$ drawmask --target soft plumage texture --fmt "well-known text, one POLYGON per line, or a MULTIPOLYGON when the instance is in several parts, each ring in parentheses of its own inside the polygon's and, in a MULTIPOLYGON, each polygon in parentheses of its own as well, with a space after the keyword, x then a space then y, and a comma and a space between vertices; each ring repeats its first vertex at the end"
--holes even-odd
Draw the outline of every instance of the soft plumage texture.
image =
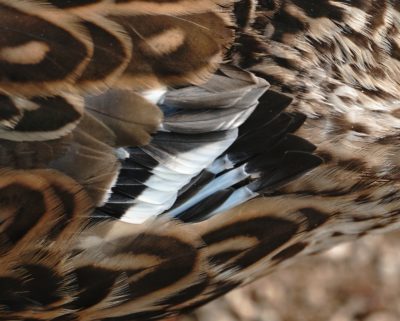
POLYGON ((151 142, 146 146, 125 148, 126 155, 121 162, 122 167, 107 204, 98 210, 97 215, 109 215, 131 223, 140 223, 149 218, 161 214, 182 219, 185 211, 196 221, 231 208, 259 195, 266 189, 275 190, 277 186, 319 165, 321 159, 310 154, 314 150, 314 146, 288 134, 296 130, 305 119, 295 114, 279 114, 288 104, 286 97, 277 94, 265 93, 268 87, 267 83, 247 72, 231 66, 221 66, 220 70, 203 85, 187 87, 169 91, 159 103, 164 115, 161 131, 155 134, 151 142), (173 211, 167 211, 173 206, 173 211))
MULTIPOLYGON (((238 149, 233 143, 240 134, 239 142, 253 133, 263 133, 271 138, 271 155, 265 159, 284 158, 293 147, 317 162, 299 168, 278 164, 283 168, 272 171, 272 175, 285 173, 284 183, 319 164, 319 158, 311 155, 314 146, 300 139, 292 148, 288 134, 297 129, 304 122, 304 117, 282 113, 291 100, 277 93, 266 93, 268 83, 238 68, 226 66, 203 87, 187 87, 204 99, 204 105, 186 107, 185 95, 173 100, 175 107, 169 106, 167 97, 158 103, 167 116, 174 110, 183 116, 184 124, 170 119, 168 133, 163 125, 150 144, 140 147, 120 147, 121 138, 129 137, 129 144, 140 143, 136 138, 138 123, 147 126, 146 113, 141 113, 142 108, 153 111, 153 128, 161 119, 157 109, 130 92, 121 90, 109 91, 103 99, 99 96, 86 98, 87 108, 79 125, 67 136, 55 141, 23 142, 10 142, 2 144, 9 152, 16 146, 29 153, 3 159, 6 165, 22 169, 9 169, 0 174, 0 201, 3 211, 3 248, 6 252, 0 272, 3 286, 0 290, 1 317, 12 319, 56 320, 66 318, 81 320, 140 320, 157 319, 193 308, 219 296, 247 280, 247 270, 258 270, 257 265, 293 236, 298 227, 295 223, 284 218, 265 217, 263 212, 255 213, 246 210, 246 216, 242 218, 240 209, 232 208, 226 213, 203 212, 219 219, 200 223, 184 224, 171 219, 168 214, 155 218, 175 203, 159 204, 154 196, 147 200, 140 189, 153 190, 158 195, 172 195, 173 201, 180 192, 193 193, 198 182, 196 176, 208 165, 217 173, 223 161, 222 153, 227 150, 238 159, 246 160, 263 151, 265 141, 258 141, 255 148, 249 144, 238 149), (216 113, 222 126, 215 127, 214 118, 203 119, 206 133, 199 133, 197 127, 192 131, 185 124, 198 118, 195 112, 228 109, 240 116, 231 122, 231 113, 216 113), (257 117, 249 118, 251 125, 246 125, 243 111, 254 110, 259 100, 266 110, 261 122, 257 117), (147 221, 142 224, 123 223, 144 220, 137 205, 147 207, 147 221), (100 104, 114 96, 113 102, 120 102, 116 109, 100 104), (122 202, 134 210, 123 209, 120 216, 114 207, 122 202), (132 193, 130 186, 139 187, 138 195, 132 193), (158 184, 150 185, 149 181, 157 176, 158 184), (147 171, 145 179, 138 171, 147 171), (128 117, 136 111, 138 117, 128 117), (111 220, 114 215, 122 220, 111 220), (160 210, 153 205, 165 206, 160 210), (47 152, 40 158, 42 149, 47 152), (30 219, 22 219, 26 214, 30 219)), ((263 164, 249 166, 258 174, 251 179, 263 178, 263 164)), ((238 181, 229 182, 228 189, 239 190, 238 181)), ((221 204, 215 202, 214 210, 221 204)), ((303 161, 298 155, 294 160, 303 161)), ((231 161, 226 157, 226 166, 231 161)))
MULTIPOLYGON (((294 100, 288 110, 304 112, 307 116, 307 122, 296 133, 318 145, 317 153, 325 160, 323 165, 286 186, 273 196, 254 201, 254 206, 285 202, 296 207, 286 210, 288 217, 299 207, 312 204, 312 208, 329 216, 324 226, 301 237, 304 248, 299 247, 296 251, 289 251, 285 261, 290 262, 301 256, 321 251, 337 243, 369 234, 399 229, 398 143, 398 107, 400 79, 398 75, 399 17, 399 5, 397 1, 329 1, 319 2, 293 1, 268 1, 259 3, 250 14, 247 20, 238 14, 239 32, 237 36, 238 44, 231 48, 232 59, 270 82, 273 89, 291 96, 294 100)), ((249 8, 246 1, 240 1, 236 6, 249 8)))
MULTIPOLYGON (((0 113, 0 138, 17 141, 57 139, 71 132, 82 116, 82 94, 100 94, 111 86, 123 89, 147 89, 167 84, 179 85, 204 82, 223 59, 224 52, 231 44, 233 36, 228 9, 221 7, 229 1, 200 1, 186 10, 188 2, 163 3, 161 11, 155 9, 154 2, 144 1, 111 1, 86 2, 20 0, 16 1, 2 0, 0 4, 2 36, 0 40, 0 100, 3 108, 0 113), (54 112, 56 103, 60 112, 54 112)), ((144 132, 142 139, 146 140, 144 132)))
MULTIPOLYGON (((341 241, 399 227, 398 163, 399 25, 400 5, 397 0, 311 1, 302 0, 240 1, 235 2, 203 0, 159 1, 20 1, 0 0, 2 35, 0 39, 0 84, 2 108, 0 115, 1 133, 7 132, 0 145, 0 191, 1 219, 0 320, 155 320, 189 310, 304 256, 323 250, 341 241), (136 225, 107 218, 105 209, 124 176, 124 161, 131 159, 151 175, 155 163, 170 158, 179 163, 180 149, 168 145, 168 139, 154 139, 154 145, 125 147, 125 144, 147 144, 152 133, 158 129, 162 138, 171 135, 198 135, 201 129, 238 131, 239 137, 254 138, 260 145, 243 140, 220 149, 228 158, 209 155, 210 172, 234 158, 247 163, 249 151, 258 153, 275 138, 282 138, 271 154, 277 164, 271 176, 273 188, 254 199, 216 215, 200 212, 201 222, 171 220, 166 215, 136 225), (80 111, 56 128, 35 117, 31 109, 40 114, 46 106, 29 104, 38 100, 45 103, 68 94, 78 98, 84 92, 87 109, 66 103, 66 111, 80 111), (160 85, 197 85, 170 90, 158 104, 164 113, 165 124, 157 107, 137 96, 137 90, 160 85), (224 67, 207 83, 202 85, 223 58, 225 47, 230 64, 245 68, 268 82, 272 90, 260 97, 263 86, 254 85, 255 76, 236 67, 224 67), (257 102, 272 119, 260 134, 261 112, 237 129, 257 102), (313 148, 306 140, 315 144, 325 163, 299 177, 303 164, 319 165, 318 159, 311 155, 313 148), (208 117, 213 108, 226 122, 217 123, 208 117), (205 125, 191 127, 189 115, 201 118, 205 125), (25 120, 34 126, 20 134, 16 129, 25 120), (223 74, 235 80, 217 89, 223 74), (116 109, 100 104, 109 100, 121 102, 116 109), (298 149, 311 157, 289 159, 298 149), (39 41, 37 36, 42 29, 54 32, 39 41), (21 21, 29 21, 29 33, 21 21), (227 13, 233 8, 232 23, 227 13), (291 136, 294 131, 303 139, 291 136), (48 135, 36 134, 43 129, 48 135), (17 220, 26 214, 29 219, 17 220)), ((182 189, 181 194, 197 192, 210 176, 199 175, 182 189)), ((209 205, 222 201, 216 192, 209 205)), ((136 186, 146 185, 138 177, 136 186)), ((235 184, 227 188, 238 189, 243 186, 235 184)))
MULTIPOLYGON (((281 193, 290 199, 302 195, 301 200, 329 202, 329 212, 334 213, 334 221, 352 222, 343 226, 338 223, 332 233, 340 240, 364 234, 372 230, 393 229, 397 227, 398 161, 397 133, 400 124, 397 115, 400 84, 398 52, 399 40, 399 5, 397 1, 348 1, 324 2, 319 4, 300 1, 278 1, 260 5, 253 20, 246 28, 258 31, 265 49, 265 56, 256 62, 244 59, 241 63, 253 65, 249 68, 269 80, 273 88, 292 96, 294 100, 289 109, 303 112, 309 117, 298 133, 302 136, 309 139, 318 146, 318 154, 324 158, 325 164, 288 187, 281 193)), ((321 241, 326 247, 333 243, 330 237, 321 241)))
MULTIPOLYGON (((196 2, 205 6, 180 12, 178 17, 169 15, 170 6, 166 5, 163 14, 133 14, 114 5, 68 5, 62 11, 38 2, 16 2, 2 1, 2 5, 20 12, 20 19, 46 25, 45 31, 51 22, 80 49, 80 53, 70 44, 72 66, 59 66, 63 73, 52 79, 45 73, 34 72, 35 63, 67 63, 64 50, 52 57, 46 54, 61 49, 61 44, 52 38, 48 48, 28 39, 26 45, 4 47, 1 58, 14 66, 3 69, 18 83, 23 75, 29 83, 17 85, 4 76, 0 88, 4 93, 4 133, 1 148, 0 202, 2 209, 2 248, 4 255, 1 260, 0 318, 22 320, 29 318, 33 320, 138 320, 157 319, 192 308, 220 295, 243 282, 244 276, 231 281, 231 271, 252 266, 271 251, 254 254, 251 249, 261 245, 267 229, 254 229, 250 220, 242 249, 251 251, 242 263, 235 263, 236 254, 225 255, 226 247, 218 248, 220 241, 213 236, 206 224, 192 225, 173 220, 166 214, 160 218, 154 218, 169 209, 180 193, 193 193, 200 173, 233 144, 238 135, 254 132, 249 126, 238 129, 254 111, 259 101, 267 108, 265 124, 254 122, 254 128, 261 134, 283 138, 302 124, 304 116, 281 114, 291 101, 281 94, 265 93, 269 86, 268 82, 236 67, 225 65, 208 81, 198 86, 170 89, 156 105, 144 99, 137 91, 145 83, 149 88, 159 83, 188 84, 202 80, 222 57, 223 48, 229 45, 232 32, 220 2, 196 2), (79 104, 70 104, 62 111, 58 105, 49 110, 46 103, 63 97, 79 99, 79 104), (125 223, 112 217, 128 221, 151 219, 140 225, 125 223), (115 206, 122 203, 134 209, 115 212, 115 206), (52 114, 61 116, 64 123, 54 122, 52 114), (148 212, 141 218, 137 205, 148 212), (207 244, 216 247, 209 255, 207 244), (29 57, 23 55, 30 51, 34 54, 29 57), (129 49, 133 58, 126 58, 129 49), (104 91, 110 84, 115 88, 104 91)), ((282 228, 281 234, 292 233, 293 223, 278 219, 276 229, 282 228)), ((227 234, 224 240, 235 248, 237 235, 234 227, 231 235, 227 234)), ((287 174, 289 181, 302 172, 298 170, 287 174)), ((236 151, 246 156, 250 144, 236 151)), ((36 38, 34 27, 24 36, 36 38)), ((228 186, 230 190, 239 189, 234 180, 228 186)), ((317 166, 319 162, 308 165, 303 171, 317 166)), ((39 70, 57 71, 41 65, 39 70)), ((307 148, 306 154, 313 159, 312 150, 307 148)), ((23 27, 15 22, 14 30, 23 27)), ((63 48, 69 44, 63 37, 63 48)), ((279 156, 286 157, 285 148, 279 156)), ((179 2, 171 7, 178 10, 179 2)), ((5 20, 6 27, 13 23, 5 20)))
POLYGON ((29 98, 25 97, 2 95, 0 97, 2 107, 0 124, 0 138, 13 141, 30 141, 49 140, 59 138, 65 135, 73 130, 82 118, 84 105, 82 97, 78 95, 66 94, 61 95, 44 97, 38 96, 29 98))
POLYGON ((157 106, 154 105, 141 96, 129 90, 108 90, 106 93, 95 96, 88 96, 85 100, 86 110, 91 114, 99 121, 108 127, 114 132, 116 139, 114 143, 115 146, 133 146, 150 144, 151 138, 151 133, 155 132, 161 124, 162 118, 162 113, 157 106))
POLYGON ((64 10, 57 9, 42 2, 21 0, 17 1, 1 0, 0 5, 3 18, 1 24, 3 34, 0 49, 1 77, 0 88, 8 92, 20 94, 51 94, 66 90, 87 89, 102 89, 116 82, 121 86, 128 87, 144 88, 167 82, 181 84, 198 80, 207 75, 222 59, 222 50, 231 43, 232 33, 228 28, 229 18, 217 4, 225 2, 216 0, 212 6, 210 1, 200 1, 201 10, 191 9, 176 13, 172 17, 166 8, 158 12, 140 9, 144 6, 153 7, 151 2, 134 1, 122 3, 109 3, 105 8, 85 10, 85 3, 63 6, 59 3, 64 10), (29 33, 24 32, 29 25, 29 33))

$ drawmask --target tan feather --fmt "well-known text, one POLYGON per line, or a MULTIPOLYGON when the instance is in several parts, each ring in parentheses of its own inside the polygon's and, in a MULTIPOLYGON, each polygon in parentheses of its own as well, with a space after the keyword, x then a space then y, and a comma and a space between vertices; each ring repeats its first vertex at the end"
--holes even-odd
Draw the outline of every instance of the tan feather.
POLYGON ((3 92, 21 95, 38 95, 48 93, 55 93, 72 85, 87 66, 93 54, 93 44, 88 33, 82 25, 78 17, 39 2, 19 0, 20 1, 2 0, 0 4, 0 11, 2 18, 0 25, 2 32, 0 47, 0 56, 1 74, 0 88, 3 92), (32 49, 36 52, 32 61, 25 61, 26 57, 30 57, 32 49), (29 34, 25 31, 29 28, 29 34))
POLYGON ((44 97, 38 96, 29 98, 5 95, 0 96, 3 115, 1 115, 0 125, 0 138, 12 141, 44 141, 61 138, 71 132, 80 121, 84 112, 84 102, 82 97, 78 95, 68 94, 61 95, 44 97))
POLYGON ((183 313, 300 258, 366 234, 400 228, 398 143, 399 111, 399 5, 391 1, 314 1, 298 0, 254 1, 182 0, 172 1, 136 0, 26 1, 0 0, 0 207, 0 320, 70 320, 95 321, 155 320, 183 313), (140 90, 162 85, 179 85, 151 104, 140 90), (153 213, 144 224, 125 223, 120 220, 138 216, 140 211, 153 213), (210 77, 223 59, 229 58, 231 66, 223 66, 210 77), (315 147, 306 140, 316 143, 324 164, 313 153, 315 147))
POLYGON ((145 145, 149 143, 151 139, 150 134, 156 131, 160 125, 162 120, 162 113, 157 106, 153 105, 147 100, 134 92, 125 90, 109 90, 104 94, 97 96, 90 96, 86 98, 86 109, 104 124, 112 130, 116 136, 115 146, 130 146, 145 145))
POLYGON ((117 83, 130 88, 153 87, 162 83, 185 84, 203 79, 217 68, 218 62, 222 61, 225 49, 231 43, 233 34, 229 29, 230 23, 217 2, 206 0, 196 1, 187 14, 184 9, 181 13, 179 8, 187 8, 187 2, 162 5, 161 12, 153 9, 156 2, 135 1, 123 3, 98 2, 90 5, 85 9, 87 3, 79 3, 69 10, 61 10, 73 6, 56 1, 50 2, 61 8, 52 7, 49 3, 21 0, 15 1, 4 0, 0 1, 0 12, 3 18, 0 26, 3 31, 0 46, 0 57, 1 71, 0 91, 21 95, 55 94, 62 91, 91 90, 102 90, 114 84, 120 74, 124 72, 124 77, 117 83), (175 43, 167 43, 172 31, 175 35, 175 43), (173 62, 177 59, 188 61, 182 66, 173 62), (25 32, 27 26, 31 26, 29 33, 25 32))

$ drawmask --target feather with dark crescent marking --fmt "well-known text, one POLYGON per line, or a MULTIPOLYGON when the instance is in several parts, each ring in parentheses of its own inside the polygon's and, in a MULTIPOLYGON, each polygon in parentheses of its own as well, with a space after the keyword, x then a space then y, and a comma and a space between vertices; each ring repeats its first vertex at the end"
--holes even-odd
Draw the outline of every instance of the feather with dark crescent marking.
POLYGON ((222 60, 225 49, 230 45, 233 35, 230 25, 229 16, 219 5, 231 1, 220 1, 198 0, 191 10, 172 15, 167 12, 169 6, 184 7, 188 0, 181 4, 175 2, 171 4, 165 3, 160 10, 141 10, 155 6, 155 2, 132 1, 123 3, 106 1, 96 4, 84 2, 73 3, 60 1, 46 2, 19 0, 0 0, 0 6, 2 37, 0 43, 0 91, 28 96, 32 95, 57 94, 63 91, 87 90, 94 91, 104 90, 112 85, 130 89, 148 88, 163 84, 184 84, 204 81, 217 67, 222 60), (26 26, 31 26, 27 33, 26 26), (86 11, 85 6, 91 4, 86 11))
POLYGON ((84 112, 84 103, 82 97, 78 95, 66 94, 61 95, 44 97, 38 96, 29 98, 0 95, 0 107, 2 115, 0 115, 0 138, 13 141, 46 141, 59 138, 66 135, 72 131, 80 121, 84 112))
MULTIPOLYGON (((219 6, 225 1, 166 1, 163 8, 158 1, 82 1, 74 2, 52 0, 56 12, 63 12, 56 31, 70 33, 82 50, 62 85, 54 83, 44 87, 3 90, 2 94, 29 100, 38 95, 85 89, 85 95, 99 95, 98 101, 126 93, 128 103, 114 113, 109 105, 104 108, 107 117, 88 111, 84 113, 79 124, 45 137, 43 141, 0 141, 0 162, 6 168, 0 172, 1 242, 5 255, 0 258, 0 318, 7 320, 102 320, 115 321, 160 319, 190 310, 304 256, 326 249, 341 241, 354 239, 366 234, 399 228, 398 144, 399 110, 399 5, 392 1, 321 1, 317 3, 303 0, 273 1, 238 0, 234 5, 236 40, 228 52, 232 63, 247 68, 270 83, 272 90, 260 97, 263 80, 253 85, 243 101, 233 94, 246 92, 247 71, 223 67, 207 84, 185 88, 168 88, 166 99, 158 104, 165 114, 165 123, 159 127, 160 111, 154 106, 143 103, 155 116, 136 122, 131 111, 121 127, 121 117, 132 101, 143 101, 128 91, 101 92, 110 85, 129 87, 142 66, 145 70, 138 87, 163 83, 196 82, 213 70, 214 52, 218 62, 226 45, 230 46, 229 25, 219 6), (154 192, 149 210, 155 216, 155 206, 165 207, 165 193, 171 186, 180 200, 192 200, 206 186, 216 192, 194 204, 193 211, 185 213, 185 223, 154 216, 143 224, 128 224, 112 218, 102 209, 90 210, 89 200, 99 206, 108 201, 130 206, 132 197, 141 197, 144 189, 154 192), (119 33, 112 24, 102 24, 96 17, 113 20, 119 28, 131 26, 150 37, 152 48, 131 30, 126 35, 116 34, 116 42, 135 38, 141 66, 128 65, 124 76, 116 58, 100 76, 94 72, 101 63, 92 60, 91 79, 84 84, 78 81, 91 57, 104 57, 93 43, 104 45, 86 30, 84 37, 75 34, 76 28, 89 24, 91 11, 104 37, 119 33), (193 164, 196 172, 209 162, 207 169, 193 175, 181 171, 189 169, 197 148, 205 145, 212 136, 220 148, 203 163, 193 164), (201 52, 194 36, 202 29, 197 25, 189 30, 191 40, 178 48, 190 51, 187 55, 171 53, 181 41, 180 30, 196 22, 213 29, 198 36, 208 44, 201 52), (262 195, 235 207, 231 199, 243 186, 262 195), (249 176, 238 182, 227 177, 242 166, 249 176), (229 146, 231 136, 219 130, 239 126, 238 138, 229 146), (253 99, 260 103, 248 119, 245 106, 253 99), (152 134, 154 145, 124 147, 131 142, 146 143, 152 134), (190 128, 192 116, 201 120, 201 126, 190 128), (324 162, 313 154, 314 146, 306 141, 312 140, 324 162), (220 125, 212 119, 212 108, 221 120, 220 125), (225 181, 221 189, 213 187, 217 180, 225 181), (78 201, 84 204, 79 212, 73 211, 78 201), (160 53, 166 54, 168 66, 163 65, 160 53), (139 5, 139 15, 131 14, 135 4, 139 5), (156 30, 146 30, 142 30, 152 23, 156 30), (171 44, 165 44, 166 35, 171 36, 171 44), (235 80, 220 82, 224 76, 235 80), (151 134, 156 127, 164 131, 151 134)), ((1 126, 14 126, 23 114, 7 103, 1 114, 1 126)), ((34 15, 47 21, 49 7, 40 14, 36 9, 45 7, 43 3, 19 0, 18 4, 29 3, 34 15)), ((40 58, 43 47, 35 43, 21 49, 20 53, 33 49, 35 55, 26 58, 40 58)), ((24 60, 11 49, 2 52, 2 59, 24 60)), ((125 58, 122 45, 116 47, 117 58, 125 58)), ((0 5, 14 7, 14 2, 2 0, 0 5)))

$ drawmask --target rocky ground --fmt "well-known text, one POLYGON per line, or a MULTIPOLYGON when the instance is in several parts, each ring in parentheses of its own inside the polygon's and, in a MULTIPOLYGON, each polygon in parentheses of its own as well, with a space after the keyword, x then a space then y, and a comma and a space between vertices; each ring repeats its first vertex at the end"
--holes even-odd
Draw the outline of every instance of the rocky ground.
POLYGON ((356 242, 343 244, 336 247, 327 252, 314 257, 307 258, 292 266, 274 273, 267 277, 242 289, 234 291, 223 298, 211 303, 192 314, 181 317, 178 321, 400 321, 400 232, 380 236, 369 236, 356 242))

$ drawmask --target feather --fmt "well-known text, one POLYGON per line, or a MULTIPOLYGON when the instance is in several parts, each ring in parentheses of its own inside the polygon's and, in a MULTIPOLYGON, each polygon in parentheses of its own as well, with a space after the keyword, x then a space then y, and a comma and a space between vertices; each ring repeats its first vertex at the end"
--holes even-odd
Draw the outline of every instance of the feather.
POLYGON ((25 96, 59 94, 63 91, 75 91, 79 90, 100 91, 112 85, 129 89, 149 88, 163 84, 184 84, 203 81, 218 65, 222 60, 225 49, 231 43, 233 34, 229 27, 229 18, 218 5, 229 1, 213 1, 209 0, 189 1, 196 4, 189 10, 180 10, 188 4, 188 0, 181 2, 163 3, 161 12, 154 7, 156 2, 128 1, 114 3, 109 1, 83 2, 74 3, 59 1, 40 2, 23 0, 14 1, 2 0, 0 6, 2 37, 0 44, 0 91, 25 96), (30 26, 30 30, 26 33, 26 26, 30 26), (172 15, 168 10, 175 10, 172 15))
POLYGON ((237 137, 237 128, 243 121, 226 122, 226 113, 213 113, 214 110, 227 110, 235 117, 243 118, 243 109, 248 116, 254 108, 258 99, 267 88, 267 84, 245 72, 231 67, 224 67, 219 75, 215 75, 206 83, 200 87, 190 87, 183 89, 185 100, 180 102, 178 98, 181 94, 182 89, 177 89, 175 93, 166 95, 161 101, 167 124, 163 123, 162 130, 171 130, 171 132, 159 132, 148 146, 133 149, 128 147, 129 158, 123 161, 122 170, 108 202, 101 210, 109 215, 115 216, 129 222, 143 221, 147 218, 160 214, 171 207, 174 203, 180 190, 227 149, 237 137), (194 121, 200 117, 204 116, 204 108, 195 105, 199 97, 206 97, 205 102, 210 110, 199 128, 210 133, 199 133, 190 129, 186 124, 194 121), (174 121, 169 116, 171 112, 181 115, 174 121), (225 124, 214 129, 216 123, 225 124), (191 98, 192 93, 198 98, 191 98), (195 115, 191 112, 198 109, 195 115), (211 100, 209 92, 213 93, 211 100))
POLYGON ((83 214, 90 210, 90 203, 83 190, 76 182, 59 172, 50 170, 18 170, 2 169, 1 178, 1 202, 2 206, 1 249, 3 255, 7 254, 3 261, 5 266, 32 245, 33 249, 46 241, 58 239, 67 242, 77 230, 82 228, 83 221, 79 217, 84 218, 83 214))
POLYGON ((111 129, 116 136, 115 146, 128 146, 145 145, 149 143, 151 139, 150 134, 157 130, 161 122, 162 114, 158 107, 150 103, 145 99, 139 95, 131 91, 123 90, 110 90, 103 94, 96 96, 90 96, 85 98, 86 109, 97 119, 111 129))
POLYGON ((134 0, 47 0, 0 0, 0 259, 0 320, 113 320, 156 320, 188 311, 306 255, 326 249, 340 241, 399 227, 398 141, 399 115, 399 6, 392 1, 316 1, 134 0), (142 91, 162 88, 153 95, 142 91))
POLYGON ((257 100, 268 87, 267 83, 261 79, 253 77, 251 74, 237 72, 234 68, 225 65, 220 71, 221 75, 217 74, 204 84, 197 87, 188 87, 168 92, 163 99, 161 107, 165 116, 163 123, 163 129, 169 131, 180 133, 198 133, 216 131, 221 131, 238 127, 245 121, 254 110, 257 104, 257 100), (242 77, 242 79, 238 78, 238 75, 242 77), (204 108, 206 105, 209 109, 204 108))
POLYGON ((0 95, 2 111, 4 113, 1 117, 0 124, 0 138, 15 141, 45 141, 59 138, 68 134, 73 130, 82 118, 84 106, 83 100, 80 96, 68 94, 48 97, 32 97, 28 99, 20 97, 12 97, 4 95, 0 95))
POLYGON ((0 89, 9 93, 24 94, 28 95, 35 94, 53 93, 61 88, 73 83, 86 67, 93 52, 93 44, 87 32, 79 23, 79 19, 70 14, 33 1, 17 1, 1 0, 0 5, 0 13, 2 17, 0 25, 2 32, 0 47, 0 89), (27 25, 30 31, 27 32, 27 25))
POLYGON ((73 1, 63 0, 49 0, 49 3, 59 8, 66 9, 70 9, 77 12, 86 10, 90 12, 116 12, 126 14, 136 13, 143 14, 155 14, 153 13, 162 14, 189 13, 202 12, 217 8, 219 6, 230 4, 232 2, 228 0, 200 0, 202 1, 192 0, 164 1, 161 4, 159 1, 147 0, 144 1, 140 0, 111 1, 105 0, 73 1))
POLYGON ((110 187, 115 182, 120 166, 118 159, 112 147, 100 141, 83 130, 78 128, 74 133, 66 153, 61 156, 50 163, 49 167, 62 171, 72 177, 83 186, 94 202, 96 204, 102 204, 107 198, 110 187))
MULTIPOLYGON (((42 143, 55 144, 65 141, 64 148, 59 153, 45 159, 44 166, 56 169, 51 171, 32 171, 20 174, 44 182, 37 188, 49 190, 52 202, 61 212, 51 209, 42 219, 49 219, 50 214, 60 218, 58 224, 32 230, 32 236, 21 250, 22 256, 2 271, 5 287, 1 293, 9 295, 9 300, 0 303, 8 307, 21 303, 24 309, 38 310, 35 316, 44 319, 63 317, 90 319, 162 318, 220 295, 244 281, 239 276, 233 281, 218 277, 219 271, 233 269, 251 269, 258 262, 251 255, 257 248, 263 246, 263 237, 249 227, 246 233, 255 233, 260 240, 259 244, 250 241, 242 250, 251 260, 246 263, 231 261, 235 256, 224 255, 224 248, 217 252, 207 220, 197 227, 200 232, 187 225, 156 216, 172 207, 177 199, 196 200, 196 196, 205 186, 214 194, 206 196, 207 202, 195 202, 190 216, 181 215, 182 220, 199 221, 216 212, 215 217, 226 216, 222 209, 233 207, 232 195, 240 194, 243 187, 252 186, 255 194, 281 185, 319 164, 319 158, 312 156, 313 145, 289 133, 296 129, 305 120, 298 115, 282 112, 289 102, 286 98, 267 92, 268 84, 239 69, 224 67, 215 77, 200 87, 190 87, 190 91, 203 97, 208 115, 202 120, 206 133, 188 130, 189 126, 182 126, 181 117, 174 123, 168 116, 168 111, 180 112, 186 124, 201 115, 202 106, 178 99, 173 90, 160 100, 159 105, 169 123, 168 132, 164 122, 148 146, 119 148, 125 144, 142 144, 142 132, 149 134, 160 125, 160 110, 131 91, 113 90, 97 96, 86 96, 86 109, 81 121, 70 133, 61 139, 42 143), (71 213, 70 187, 54 175, 62 171, 80 184, 95 205, 101 206, 94 211, 82 210, 77 218, 71 213), (272 138, 263 147, 251 148, 245 140, 256 136, 252 132, 261 133, 272 138), (42 234, 56 240, 52 247, 45 246, 46 251, 33 247, 42 234), (24 283, 17 278, 6 280, 11 270, 26 275, 37 283, 24 283), (229 177, 242 169, 255 177, 253 181, 245 177, 235 183, 229 177), (40 296, 33 289, 38 282, 44 283, 51 293, 40 296), (254 111, 258 101, 262 102, 258 108, 266 108, 268 112, 254 112, 264 117, 243 117, 254 111), (79 235, 73 245, 68 242, 61 244, 64 234, 79 235), (34 291, 34 296, 13 296, 19 289, 34 291), (222 127, 215 127, 212 111, 225 123, 222 127), (40 307, 50 303, 63 308, 49 311, 40 307), (174 106, 168 106, 168 97, 174 97, 174 106), (225 121, 236 113, 238 121, 225 121), (211 247, 210 255, 204 247, 205 242, 211 247), (218 113, 222 110, 231 110, 231 114, 218 113), (109 217, 119 217, 117 221, 110 221, 109 217), (123 222, 144 222, 139 225, 123 222), (58 198, 63 201, 62 206, 56 202, 58 198), (144 110, 153 110, 148 116, 144 110), (228 162, 232 171, 226 171, 228 162), (68 210, 68 215, 63 214, 63 209, 68 210), (215 99, 208 99, 213 92, 215 99), (246 125, 246 118, 253 123, 246 125), (72 312, 64 314, 65 308, 72 312)), ((283 235, 281 243, 276 243, 277 248, 293 236, 300 223, 261 217, 260 221, 279 226, 283 235)), ((38 151, 36 142, 13 142, 19 146, 38 151)), ((19 177, 15 170, 6 177, 19 177)), ((31 161, 30 166, 35 168, 40 163, 31 161)), ((239 212, 228 214, 240 218, 239 212)), ((2 262, 13 262, 10 256, 2 262)), ((246 200, 235 197, 236 203, 246 200)), ((11 312, 7 317, 15 318, 11 312)))
MULTIPOLYGON (((194 190, 187 188, 184 194, 180 195, 174 208, 165 214, 186 221, 195 221, 205 219, 214 214, 225 211, 250 199, 274 190, 297 176, 321 164, 321 159, 311 154, 315 147, 307 142, 295 136, 288 135, 282 139, 270 149, 268 147, 260 153, 250 154, 244 147, 243 154, 247 156, 238 162, 231 161, 228 153, 222 156, 224 164, 228 164, 230 169, 213 164, 207 171, 214 175, 209 175, 209 179, 200 183, 197 180, 194 184, 194 190), (215 198, 217 194, 226 196, 218 203, 215 198), (207 211, 212 198, 214 210, 207 211)), ((219 160, 214 161, 220 164, 219 160)))

